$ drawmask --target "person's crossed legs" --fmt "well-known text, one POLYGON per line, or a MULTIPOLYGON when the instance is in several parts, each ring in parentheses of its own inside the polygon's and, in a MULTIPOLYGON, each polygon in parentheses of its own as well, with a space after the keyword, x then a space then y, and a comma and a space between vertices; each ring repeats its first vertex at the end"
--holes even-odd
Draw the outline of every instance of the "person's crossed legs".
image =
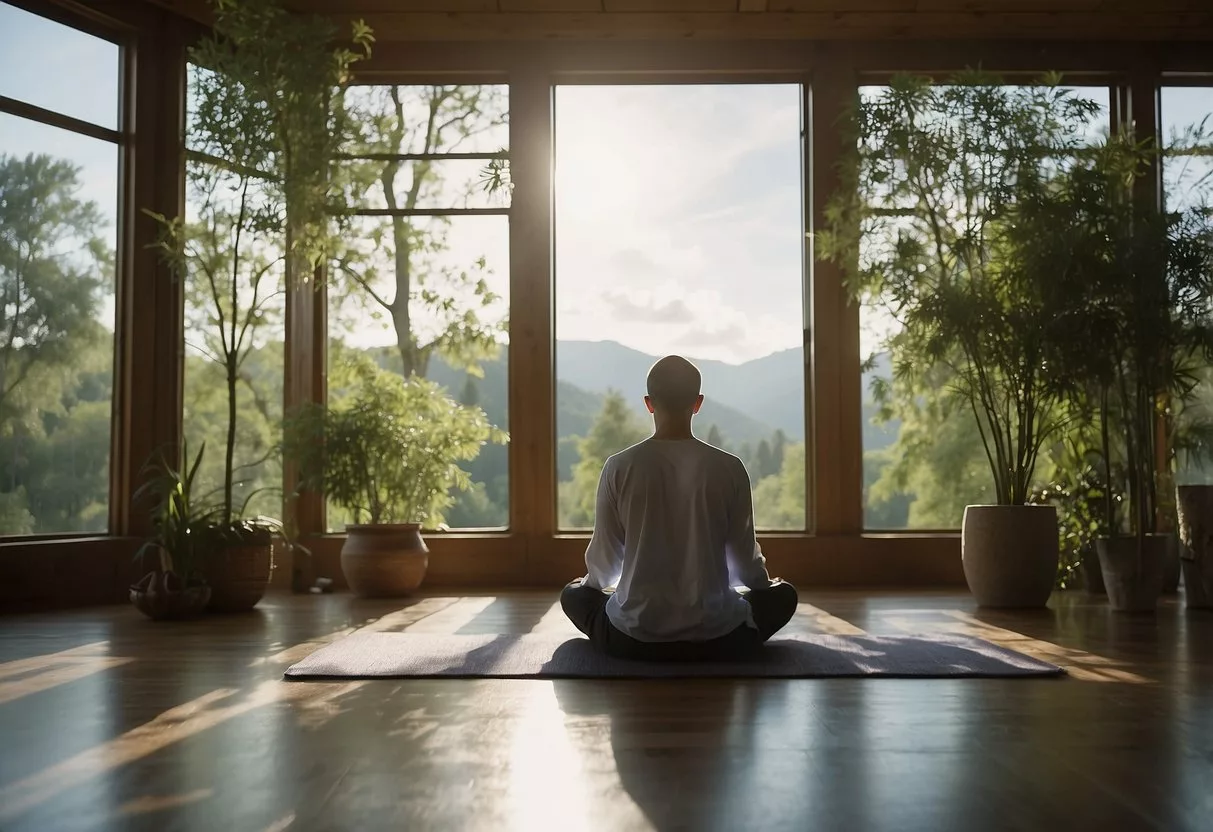
POLYGON ((799 597, 793 585, 776 579, 769 586, 750 590, 742 595, 749 602, 756 630, 744 624, 725 636, 705 642, 641 642, 617 630, 610 622, 605 609, 611 594, 582 584, 584 579, 576 579, 563 589, 560 600, 564 613, 598 650, 617 657, 647 660, 689 661, 732 657, 755 649, 786 625, 795 613, 799 597))

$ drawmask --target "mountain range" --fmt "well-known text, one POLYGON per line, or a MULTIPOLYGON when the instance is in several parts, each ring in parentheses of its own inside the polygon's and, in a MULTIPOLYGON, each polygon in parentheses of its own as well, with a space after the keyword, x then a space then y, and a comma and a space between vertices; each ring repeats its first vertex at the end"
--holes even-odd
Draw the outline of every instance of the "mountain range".
MULTIPOLYGON (((788 349, 737 365, 691 358, 702 371, 705 403, 697 420, 703 435, 713 423, 732 446, 769 439, 778 428, 793 442, 804 438, 804 351, 788 349)), ((586 435, 601 407, 604 395, 612 389, 622 393, 637 414, 647 422, 649 418, 643 404, 646 374, 656 357, 611 341, 558 341, 556 352, 556 425, 558 438, 586 435)), ((508 427, 506 349, 498 358, 483 365, 484 377, 471 381, 476 401, 494 423, 508 427)), ((883 356, 863 378, 865 450, 889 445, 897 436, 897 425, 872 425, 875 408, 868 393, 872 377, 889 375, 888 361, 883 356)), ((457 395, 468 389, 467 375, 435 360, 427 375, 457 395)))

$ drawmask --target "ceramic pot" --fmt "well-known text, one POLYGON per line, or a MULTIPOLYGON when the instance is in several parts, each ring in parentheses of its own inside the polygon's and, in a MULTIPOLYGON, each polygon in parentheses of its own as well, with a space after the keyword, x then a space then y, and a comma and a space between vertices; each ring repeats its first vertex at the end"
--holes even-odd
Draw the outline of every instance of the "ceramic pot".
POLYGON ((979 605, 987 607, 1044 607, 1055 585, 1059 556, 1059 539, 1056 510, 1053 506, 1036 505, 1018 506, 984 505, 965 508, 962 530, 962 560, 967 583, 979 605))
POLYGON ((380 524, 376 525, 351 525, 347 527, 347 537, 341 551, 341 567, 346 580, 353 593, 363 597, 396 597, 410 594, 420 587, 428 567, 428 549, 416 524, 380 524))
POLYGON ((1176 503, 1179 529, 1179 540, 1178 555, 1182 563, 1186 605, 1191 608, 1213 608, 1213 485, 1182 485, 1177 487, 1176 503))
POLYGON ((1136 537, 1099 538, 1096 542, 1110 605, 1114 610, 1129 612, 1154 611, 1161 593, 1170 550, 1176 545, 1174 536, 1167 534, 1145 536, 1139 553, 1139 543, 1136 537))

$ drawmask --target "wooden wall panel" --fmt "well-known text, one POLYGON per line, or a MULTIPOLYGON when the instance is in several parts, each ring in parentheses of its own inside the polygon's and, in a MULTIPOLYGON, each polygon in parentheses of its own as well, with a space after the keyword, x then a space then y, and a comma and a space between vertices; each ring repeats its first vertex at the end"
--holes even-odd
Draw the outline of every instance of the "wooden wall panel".
MULTIPOLYGON (((862 529, 862 490, 861 385, 858 308, 847 299, 840 265, 822 258, 813 240, 810 249, 811 271, 809 289, 811 315, 812 382, 810 399, 813 437, 812 478, 816 510, 815 531, 821 535, 856 534, 862 529)), ((810 133, 807 211, 814 232, 824 227, 827 202, 838 185, 838 167, 843 149, 836 123, 854 97, 855 72, 840 55, 836 61, 824 61, 810 82, 810 133)))
MULTIPOLYGON (((344 26, 351 18, 362 17, 374 28, 378 41, 518 40, 622 38, 677 39, 867 40, 1064 39, 1155 42, 1213 40, 1213 10, 1206 0, 1158 0, 1147 5, 1131 0, 358 0, 356 0, 294 0, 289 4, 297 10, 330 14, 344 26)), ((206 23, 211 15, 205 0, 148 0, 187 17, 206 23)), ((96 6, 124 5, 120 0, 93 0, 96 6)))
POLYGON ((181 283, 156 252, 148 248, 159 232, 155 221, 142 212, 146 209, 177 217, 185 208, 182 139, 185 76, 183 35, 173 16, 157 12, 134 41, 126 63, 133 76, 126 88, 135 95, 128 103, 129 132, 123 179, 129 199, 122 212, 126 235, 123 246, 130 267, 124 270, 121 296, 117 307, 118 359, 116 366, 115 452, 112 469, 113 530, 119 534, 144 534, 151 530, 147 505, 135 505, 133 495, 140 485, 143 467, 154 454, 175 449, 181 440, 182 366, 184 351, 183 296, 181 283))
POLYGON ((129 599, 129 585, 137 579, 139 570, 132 559, 142 541, 130 538, 113 537, 80 539, 1 542, 0 547, 0 614, 31 610, 91 605, 122 603, 129 599))
POLYGON ((554 302, 552 251, 552 81, 543 70, 523 66, 510 74, 510 164, 513 187, 510 221, 510 349, 508 366, 511 438, 509 447, 510 503, 510 528, 527 554, 543 548, 555 531, 556 485, 555 481, 554 302))
MULTIPOLYGON (((959 536, 844 535, 815 537, 773 536, 760 538, 770 573, 806 587, 921 586, 964 586, 959 536)), ((430 550, 426 587, 461 587, 474 586, 555 588, 585 573, 584 554, 589 538, 573 535, 554 537, 549 545, 537 551, 524 550, 526 544, 515 535, 434 537, 426 541, 430 550)), ((336 589, 347 588, 340 569, 341 535, 308 540, 318 576, 333 578, 336 589)), ((289 572, 289 563, 276 563, 276 572, 289 572)))

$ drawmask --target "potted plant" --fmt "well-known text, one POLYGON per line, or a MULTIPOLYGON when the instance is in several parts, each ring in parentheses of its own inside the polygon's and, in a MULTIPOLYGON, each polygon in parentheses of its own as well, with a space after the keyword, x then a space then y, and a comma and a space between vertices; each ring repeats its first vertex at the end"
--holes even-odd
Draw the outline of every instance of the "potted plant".
POLYGON ((323 492, 329 501, 345 511, 350 520, 341 554, 342 571, 350 588, 359 596, 399 596, 418 589, 428 568, 428 549, 421 535, 422 528, 440 528, 444 510, 453 505, 452 491, 470 488, 470 477, 457 463, 474 459, 485 442, 505 442, 506 434, 491 425, 480 407, 460 405, 435 383, 416 376, 405 378, 379 367, 363 354, 348 361, 349 393, 330 406, 308 405, 289 416, 284 426, 284 456, 297 465, 303 487, 323 492))
POLYGON ((1058 565, 1058 527, 1054 506, 1028 504, 1041 448, 1064 424, 1063 388, 1046 359, 1059 327, 1050 289, 1056 271, 1036 258, 1008 220, 1021 191, 1055 174, 1054 160, 1075 154, 1085 145, 1089 122, 1099 106, 1060 87, 1054 76, 1032 86, 1009 86, 985 73, 967 72, 940 86, 927 79, 901 76, 877 93, 861 96, 852 113, 855 136, 843 167, 843 184, 828 208, 828 229, 819 237, 825 255, 841 263, 856 302, 882 307, 890 323, 885 341, 899 385, 913 401, 945 399, 940 406, 966 408, 976 421, 993 482, 996 505, 967 506, 962 523, 962 555, 966 579, 977 601, 984 606, 1043 607, 1052 592, 1058 565))
POLYGON ((1118 469, 1125 500, 1115 500, 1113 487, 1106 490, 1103 509, 1105 533, 1095 542, 1111 607, 1126 611, 1152 611, 1176 556, 1174 536, 1167 531, 1160 446, 1169 460, 1175 450, 1174 436, 1159 432, 1167 415, 1191 400, 1197 381, 1193 368, 1207 365, 1213 355, 1210 282, 1213 278, 1213 229, 1208 214, 1199 210, 1164 211, 1147 201, 1133 198, 1133 184, 1148 174, 1159 155, 1152 144, 1138 142, 1127 132, 1109 138, 1060 177, 1049 197, 1048 220, 1070 239, 1070 254, 1064 278, 1084 287, 1086 301, 1065 320, 1070 339, 1060 360, 1096 391, 1098 425, 1105 482, 1113 482, 1118 469))
MULTIPOLYGON (((1176 498, 1177 528, 1180 544, 1179 551, 1184 581, 1186 606, 1193 608, 1213 608, 1213 487, 1203 469, 1213 458, 1213 421, 1204 402, 1191 402, 1178 406, 1169 426, 1174 448, 1177 473, 1176 498)), ((1207 367, 1200 377, 1201 385, 1208 385, 1211 379, 1207 367)))
POLYGON ((148 212, 160 225, 159 249, 186 285, 190 346, 219 368, 227 400, 222 472, 205 472, 221 480, 214 548, 203 568, 212 589, 211 609, 230 611, 249 609, 260 600, 268 586, 273 563, 272 535, 281 526, 249 511, 258 495, 281 489, 257 488, 249 472, 269 460, 266 454, 253 453, 253 459, 237 459, 240 401, 249 357, 266 342, 265 326, 288 313, 282 300, 287 284, 303 285, 326 256, 331 239, 329 205, 336 188, 328 183, 328 170, 343 124, 339 91, 349 80, 349 65, 369 51, 371 33, 362 23, 353 23, 353 48, 332 47, 337 31, 331 22, 319 17, 292 14, 277 0, 215 0, 213 31, 190 50, 190 59, 199 69, 190 76, 187 183, 193 215, 189 221, 148 212))
POLYGON ((1103 526, 1101 518, 1106 486, 1096 449, 1089 446, 1088 439, 1081 431, 1067 430, 1053 449, 1049 461, 1052 471, 1048 482, 1033 494, 1032 502, 1052 504, 1057 508, 1061 551, 1057 583, 1058 589, 1073 589, 1080 585, 1091 595, 1104 596, 1106 592, 1094 543, 1103 526))
POLYGON ((211 590, 199 570, 215 524, 216 509, 199 504, 194 495, 194 485, 205 450, 203 446, 192 461, 186 454, 188 468, 182 470, 162 455, 149 468, 149 478, 134 495, 136 502, 148 498, 154 499, 154 533, 137 552, 136 559, 141 562, 152 561, 152 570, 130 588, 130 599, 139 610, 154 620, 187 618, 202 613, 210 600, 211 590))

